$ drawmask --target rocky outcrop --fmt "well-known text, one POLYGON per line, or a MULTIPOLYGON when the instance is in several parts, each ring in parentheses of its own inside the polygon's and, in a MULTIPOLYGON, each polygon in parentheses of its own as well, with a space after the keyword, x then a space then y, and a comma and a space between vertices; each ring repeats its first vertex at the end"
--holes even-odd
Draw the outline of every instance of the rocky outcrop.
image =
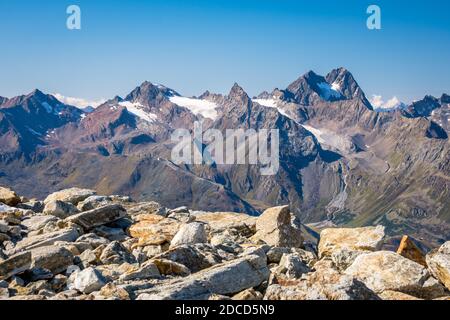
POLYGON ((319 253, 319 257, 329 256, 333 252, 339 249, 345 249, 353 251, 374 251, 380 249, 385 235, 383 226, 376 226, 378 227, 354 228, 345 228, 327 229, 321 232, 320 236, 320 240, 318 248, 319 253))
POLYGON ((5 210, 0 212, 0 246, 0 299, 23 300, 145 300, 150 299, 281 300, 376 300, 445 299, 448 295, 448 265, 449 243, 427 254, 426 267, 413 261, 417 257, 415 249, 407 240, 402 242, 400 253, 377 251, 383 241, 384 227, 322 230, 319 245, 286 206, 267 209, 261 217, 228 212, 201 212, 182 207, 168 209, 155 202, 135 202, 127 197, 96 195, 80 200, 92 192, 76 191, 57 195, 65 200, 48 200, 44 214, 38 207, 30 206, 26 209, 19 208, 23 203, 12 206, 1 204, 5 210), (60 214, 47 214, 53 203, 56 208, 71 208, 60 214))
POLYGON ((303 239, 299 228, 293 225, 294 216, 291 214, 289 206, 285 206, 281 207, 277 207, 268 209, 256 220, 256 233, 251 239, 255 241, 261 241, 271 246, 284 247, 301 247, 303 243, 303 239))
POLYGON ((0 186, 0 202, 5 204, 9 206, 14 206, 20 203, 20 198, 15 192, 8 188, 5 188, 0 186))
POLYGON ((56 192, 49 195, 44 201, 45 205, 52 201, 60 200, 60 201, 72 203, 74 205, 75 205, 91 196, 95 195, 95 191, 86 189, 74 188, 69 188, 71 189, 67 189, 56 192))
POLYGON ((448 290, 450 290, 450 241, 444 244, 437 250, 433 251, 426 256, 426 261, 430 271, 441 283, 445 285, 448 290))

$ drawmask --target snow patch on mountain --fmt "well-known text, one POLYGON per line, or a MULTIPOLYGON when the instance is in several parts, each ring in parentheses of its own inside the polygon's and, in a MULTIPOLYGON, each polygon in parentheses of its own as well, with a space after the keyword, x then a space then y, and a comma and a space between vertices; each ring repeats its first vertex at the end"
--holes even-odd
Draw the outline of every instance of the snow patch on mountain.
POLYGON ((331 99, 337 99, 341 97, 342 96, 340 92, 339 93, 340 87, 338 83, 333 83, 333 85, 328 84, 330 83, 324 82, 322 82, 317 84, 318 86, 321 90, 321 94, 320 94, 322 98, 328 101, 331 99))
POLYGON ((139 103, 135 103, 128 101, 123 101, 118 104, 124 107, 131 113, 135 115, 143 120, 151 123, 155 121, 158 118, 156 114, 149 112, 145 111, 144 106, 139 103))
POLYGON ((218 115, 217 108, 218 107, 216 103, 201 99, 190 98, 178 96, 171 96, 169 99, 171 102, 188 109, 196 115, 200 115, 199 114, 205 118, 208 118, 213 120, 217 119, 218 115))
POLYGON ((337 150, 341 153, 345 154, 351 152, 353 145, 351 138, 337 134, 335 132, 328 130, 324 128, 319 129, 308 125, 302 125, 305 129, 312 133, 325 150, 337 150))

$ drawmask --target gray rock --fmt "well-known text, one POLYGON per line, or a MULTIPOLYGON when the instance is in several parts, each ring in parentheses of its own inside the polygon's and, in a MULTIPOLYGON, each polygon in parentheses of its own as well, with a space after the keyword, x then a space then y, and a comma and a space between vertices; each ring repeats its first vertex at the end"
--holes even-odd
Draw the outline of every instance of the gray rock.
POLYGON ((282 247, 272 247, 267 253, 267 254, 268 263, 276 263, 276 264, 280 263, 280 261, 283 255, 291 253, 291 249, 290 248, 282 247))
POLYGON ((170 247, 172 248, 181 245, 186 244, 207 243, 207 236, 204 225, 203 223, 198 223, 195 222, 182 225, 171 241, 170 247))
POLYGON ((20 203, 17 206, 17 207, 25 210, 30 210, 36 213, 42 213, 44 209, 45 205, 43 201, 28 201, 30 202, 20 203))
POLYGON ((44 201, 45 204, 55 200, 60 200, 65 202, 69 202, 75 205, 91 196, 95 195, 96 192, 92 190, 76 188, 69 188, 71 189, 67 189, 56 192, 49 195, 44 201))
POLYGON ((31 252, 24 252, 15 255, 0 263, 0 280, 4 280, 9 278, 17 274, 19 274, 30 268, 31 264, 31 252))
POLYGON ((289 206, 283 206, 281 207, 269 208, 256 220, 256 233, 252 238, 253 242, 262 241, 272 246, 283 247, 301 247, 303 243, 303 238, 301 234, 300 228, 296 227, 292 222, 294 220, 294 216, 290 211, 289 206))
POLYGON ((287 278, 296 279, 300 278, 304 274, 310 272, 310 268, 302 261, 301 257, 297 254, 291 254, 283 254, 282 258, 281 258, 279 266, 275 272, 279 274, 285 275, 287 278))
POLYGON ((32 267, 41 268, 49 270, 54 274, 60 273, 66 270, 69 266, 73 264, 73 260, 74 256, 70 251, 63 247, 53 246, 47 246, 31 250, 32 258, 32 267))
POLYGON ((34 231, 38 230, 42 228, 49 223, 58 221, 58 218, 54 216, 42 215, 36 215, 21 221, 22 225, 26 227, 29 231, 34 231))
POLYGON ((191 273, 195 273, 201 270, 205 269, 222 262, 222 258, 214 247, 208 244, 196 244, 194 245, 184 245, 178 246, 163 253, 154 257, 154 259, 165 259, 173 261, 181 264, 185 266, 189 269, 191 273))
POLYGON ((110 241, 123 241, 127 239, 128 237, 124 231, 120 228, 112 228, 104 226, 96 227, 93 231, 98 235, 109 240, 110 241))
POLYGON ((79 254, 79 258, 83 267, 86 268, 90 266, 97 265, 98 263, 99 262, 97 257, 93 250, 87 249, 89 250, 85 250, 80 256, 79 254))
POLYGON ((392 252, 386 251, 379 251, 358 256, 350 267, 346 269, 345 273, 354 277, 365 284, 369 288, 375 292, 380 293, 388 290, 401 292, 415 296, 419 296, 423 290, 423 286, 425 282, 430 276, 427 270, 419 264, 392 252))
POLYGON ((166 216, 166 209, 156 202, 143 202, 132 206, 128 207, 127 211, 130 216, 134 216, 142 214, 154 214, 162 216, 166 216))
POLYGON ((337 269, 343 271, 349 267, 355 260, 360 255, 369 253, 370 251, 353 250, 345 248, 340 248, 342 249, 337 249, 331 253, 331 259, 337 269))
POLYGON ((101 237, 96 234, 92 233, 88 233, 81 236, 75 241, 81 243, 86 243, 88 244, 94 249, 100 246, 101 245, 107 245, 109 244, 109 240, 105 238, 101 237))
POLYGON ((77 204, 77 208, 81 211, 86 211, 95 209, 112 203, 112 199, 110 197, 106 196, 91 196, 77 204))
POLYGON ((440 248, 429 253, 426 257, 426 261, 429 269, 432 275, 438 279, 441 283, 445 285, 448 290, 450 290, 450 240, 444 244, 440 248))
POLYGON ((169 281, 166 283, 147 290, 143 290, 137 300, 148 300, 161 299, 165 300, 194 299, 206 299, 213 294, 226 295, 234 294, 250 288, 256 287, 268 279, 269 273, 266 262, 267 259, 263 251, 259 253, 220 264, 199 272, 181 280, 169 281))
POLYGON ((113 204, 91 210, 74 215, 66 219, 66 221, 75 223, 81 226, 86 230, 89 230, 112 222, 122 218, 128 213, 126 211, 121 205, 113 204))
POLYGON ((130 263, 136 263, 136 259, 119 241, 114 241, 109 244, 106 247, 103 251, 99 259, 104 264, 120 264, 125 262, 130 263))
POLYGON ((69 278, 68 283, 68 288, 72 290, 73 289, 83 293, 88 294, 92 293, 92 292, 100 290, 106 283, 105 279, 99 271, 91 267, 81 271, 72 273, 69 278))
POLYGON ((79 233, 77 229, 73 228, 68 228, 53 232, 47 233, 26 238, 17 243, 16 247, 13 249, 17 252, 21 250, 27 250, 36 248, 41 247, 53 245, 54 243, 58 241, 73 242, 79 237, 79 233))
POLYGON ((0 220, 0 233, 7 233, 9 229, 9 228, 8 224, 4 221, 0 220))
POLYGON ((155 264, 151 261, 147 261, 149 262, 144 263, 141 267, 136 270, 131 271, 123 274, 124 275, 121 275, 119 279, 123 281, 129 281, 142 280, 156 278, 160 278, 161 276, 159 270, 155 264))
POLYGON ((65 202, 58 200, 53 200, 46 203, 43 213, 47 215, 51 215, 57 217, 61 219, 64 219, 80 212, 79 211, 73 204, 69 202, 65 202))

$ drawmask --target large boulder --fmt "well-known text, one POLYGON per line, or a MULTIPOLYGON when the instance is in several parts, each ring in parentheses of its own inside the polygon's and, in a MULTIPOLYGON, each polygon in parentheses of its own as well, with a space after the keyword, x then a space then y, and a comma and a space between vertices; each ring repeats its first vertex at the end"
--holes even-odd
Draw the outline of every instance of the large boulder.
POLYGON ((81 226, 86 230, 92 229, 96 227, 110 223, 120 219, 126 216, 127 212, 122 206, 117 204, 113 204, 87 211, 68 217, 66 221, 75 223, 81 226))
POLYGON ((332 228, 323 230, 320 235, 320 240, 318 248, 320 258, 327 256, 331 256, 332 252, 342 249, 345 249, 353 251, 375 251, 380 249, 383 243, 383 239, 385 235, 384 228, 383 226, 378 226, 376 227, 352 228, 332 228))
POLYGON ((20 199, 20 197, 12 190, 8 188, 2 187, 0 185, 0 202, 5 204, 9 206, 15 206, 21 202, 20 199))
POLYGON ((17 253, 22 250, 27 250, 36 248, 41 247, 53 245, 54 243, 59 241, 68 242, 74 242, 79 236, 79 231, 75 228, 67 228, 51 232, 42 234, 30 237, 25 238, 17 243, 14 249, 17 253))
POLYGON ((425 267, 427 267, 425 255, 421 250, 414 242, 410 237, 405 235, 402 239, 398 248, 397 253, 403 256, 424 266, 425 267))
POLYGON ((424 292, 423 286, 430 276, 428 271, 423 266, 396 253, 387 251, 379 251, 358 256, 350 267, 346 269, 345 273, 354 277, 365 284, 376 293, 380 293, 388 290, 401 292, 420 297, 424 292))
POLYGON ((166 243, 170 243, 178 231, 182 223, 174 219, 166 218, 158 215, 146 214, 141 217, 137 217, 139 222, 135 223, 129 228, 129 232, 132 237, 138 239, 138 244, 136 245, 144 247, 150 245, 158 245, 166 243))
POLYGON ((193 245, 181 245, 169 250, 154 257, 154 259, 164 259, 173 261, 181 264, 185 266, 193 273, 197 272, 222 262, 222 258, 214 247, 208 244, 195 244, 193 245))
POLYGON ((68 281, 68 289, 74 289, 85 294, 89 294, 95 291, 99 290, 106 284, 106 280, 99 271, 94 268, 90 267, 81 271, 77 271, 71 274, 68 281))
POLYGON ((76 214, 80 212, 72 203, 58 200, 53 200, 46 203, 43 213, 47 215, 51 215, 57 217, 61 219, 64 219, 72 215, 76 214))
POLYGON ((113 241, 104 248, 99 258, 103 264, 120 264, 125 262, 128 263, 135 263, 136 261, 135 257, 118 241, 113 241))
POLYGON ((259 250, 258 252, 225 263, 219 264, 180 280, 171 280, 165 283, 149 289, 142 291, 138 298, 140 300, 178 300, 207 299, 212 295, 216 294, 221 295, 229 295, 238 293, 246 289, 256 287, 268 279, 269 275, 269 271, 266 264, 267 259, 263 251, 259 250))
POLYGON ((444 284, 447 289, 450 290, 450 240, 444 244, 438 249, 431 252, 426 256, 426 261, 429 269, 433 276, 437 278, 443 284, 444 284))
POLYGON ((45 205, 46 204, 52 201, 58 200, 66 202, 69 202, 75 205, 91 196, 95 195, 96 193, 95 191, 87 189, 75 188, 69 188, 71 189, 67 189, 52 193, 44 200, 45 205))
POLYGON ((262 241, 271 246, 282 247, 301 247, 303 243, 303 240, 300 229, 293 225, 294 216, 290 211, 289 206, 284 206, 280 207, 268 208, 256 221, 256 233, 252 238, 253 241, 262 241))
POLYGON ((38 230, 42 228, 49 223, 58 221, 58 218, 54 216, 42 215, 35 215, 23 220, 22 220, 21 224, 26 227, 27 231, 34 231, 38 230))
POLYGON ((203 223, 192 222, 187 224, 182 225, 171 241, 170 247, 172 248, 180 245, 187 244, 206 243, 208 239, 207 240, 207 236, 204 225, 203 223))
POLYGON ((31 250, 32 258, 32 268, 38 268, 45 269, 50 271, 54 274, 60 273, 64 271, 71 265, 73 265, 73 261, 74 257, 72 253, 67 249, 63 247, 53 246, 47 246, 31 250))
POLYGON ((31 264, 31 252, 24 252, 15 255, 9 258, 4 261, 0 262, 0 280, 7 279, 14 275, 19 274, 30 268, 31 264))

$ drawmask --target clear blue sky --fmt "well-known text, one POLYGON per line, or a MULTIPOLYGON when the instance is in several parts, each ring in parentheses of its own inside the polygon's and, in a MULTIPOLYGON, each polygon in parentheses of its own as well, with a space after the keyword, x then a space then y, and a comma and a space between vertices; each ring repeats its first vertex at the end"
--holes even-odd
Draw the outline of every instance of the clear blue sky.
POLYGON ((207 89, 216 92, 227 92, 236 80, 252 95, 278 87, 283 88, 300 75, 311 69, 324 75, 333 68, 343 66, 350 70, 368 95, 379 94, 387 99, 396 96, 406 102, 420 98, 427 94, 439 95, 450 90, 450 1, 362 0, 322 0, 318 1, 286 0, 156 0, 152 1, 134 0, 121 1, 111 0, 33 0, 0 0, 0 95, 9 97, 28 92, 37 87, 44 91, 89 99, 110 98, 117 94, 124 95, 145 80, 164 84, 186 95, 198 95, 207 89), (71 4, 80 5, 82 12, 82 31, 70 31, 66 29, 66 7, 71 4), (371 4, 378 4, 382 10, 382 31, 369 31, 366 27, 366 8, 371 4))

